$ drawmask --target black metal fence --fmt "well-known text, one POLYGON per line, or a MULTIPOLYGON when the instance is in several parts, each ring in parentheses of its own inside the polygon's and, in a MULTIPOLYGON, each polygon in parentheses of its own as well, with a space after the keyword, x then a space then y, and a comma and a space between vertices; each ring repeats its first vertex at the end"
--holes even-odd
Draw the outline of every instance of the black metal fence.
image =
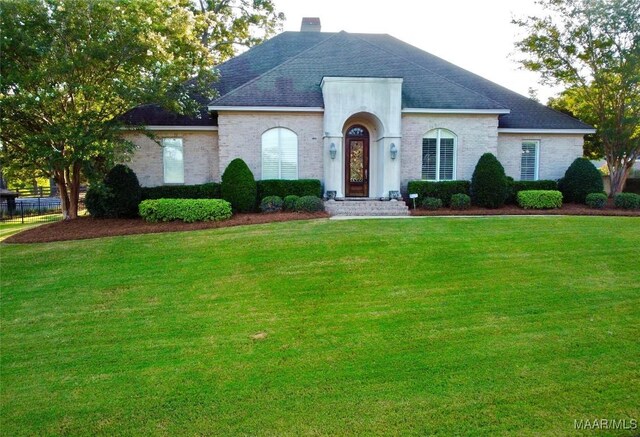
MULTIPOLYGON (((37 223, 57 221, 62 218, 62 213, 61 200, 47 188, 39 188, 36 190, 18 190, 18 197, 14 199, 2 199, 0 203, 0 223, 37 223)), ((79 210, 84 209, 84 192, 82 192, 80 199, 79 210)))

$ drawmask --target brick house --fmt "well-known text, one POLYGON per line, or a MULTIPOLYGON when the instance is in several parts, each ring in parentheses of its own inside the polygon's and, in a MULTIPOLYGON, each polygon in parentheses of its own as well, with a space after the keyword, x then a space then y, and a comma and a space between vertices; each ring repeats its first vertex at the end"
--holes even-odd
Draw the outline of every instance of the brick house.
POLYGON ((470 179, 479 156, 490 151, 501 161, 508 175, 517 180, 558 179, 574 159, 582 155, 583 135, 594 132, 592 127, 564 114, 555 111, 388 35, 320 32, 319 19, 304 19, 301 32, 284 32, 219 66, 220 80, 214 85, 220 97, 211 102, 203 102, 202 117, 190 118, 168 113, 153 105, 140 106, 126 115, 130 123, 146 126, 161 138, 162 147, 141 134, 126 133, 139 146, 130 163, 144 186, 168 184, 196 184, 218 180, 231 159, 239 157, 246 162, 257 179, 286 179, 311 178, 323 180, 325 192, 338 198, 360 197, 383 198, 406 187, 407 181, 416 179, 439 180, 470 179))

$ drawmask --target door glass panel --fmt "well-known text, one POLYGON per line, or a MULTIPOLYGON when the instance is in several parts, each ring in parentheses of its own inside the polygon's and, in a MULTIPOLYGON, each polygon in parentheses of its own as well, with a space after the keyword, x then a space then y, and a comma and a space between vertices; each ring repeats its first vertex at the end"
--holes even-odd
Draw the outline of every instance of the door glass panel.
POLYGON ((364 141, 350 141, 350 182, 364 182, 364 141))

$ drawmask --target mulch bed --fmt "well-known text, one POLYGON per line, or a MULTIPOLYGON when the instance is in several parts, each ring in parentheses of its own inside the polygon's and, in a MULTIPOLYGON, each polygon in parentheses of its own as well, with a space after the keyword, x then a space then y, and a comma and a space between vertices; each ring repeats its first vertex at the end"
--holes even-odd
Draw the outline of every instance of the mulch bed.
POLYGON ((149 223, 141 219, 96 219, 89 217, 82 217, 75 220, 61 221, 32 228, 11 236, 4 240, 4 243, 36 243, 88 239, 112 236, 140 234, 187 231, 266 223, 323 218, 327 218, 328 214, 324 212, 314 213, 284 213, 260 214, 235 214, 231 219, 220 222, 198 222, 194 223, 174 222, 149 223))
POLYGON ((581 204, 564 204, 560 209, 538 210, 534 210, 530 209, 526 210, 514 205, 506 205, 500 208, 494 209, 490 209, 475 207, 464 210, 453 210, 446 208, 439 209, 434 211, 423 209, 410 210, 412 216, 437 216, 484 215, 488 216, 497 215, 566 215, 589 216, 627 216, 640 217, 640 211, 636 210, 627 210, 615 208, 611 199, 603 209, 594 209, 581 204))

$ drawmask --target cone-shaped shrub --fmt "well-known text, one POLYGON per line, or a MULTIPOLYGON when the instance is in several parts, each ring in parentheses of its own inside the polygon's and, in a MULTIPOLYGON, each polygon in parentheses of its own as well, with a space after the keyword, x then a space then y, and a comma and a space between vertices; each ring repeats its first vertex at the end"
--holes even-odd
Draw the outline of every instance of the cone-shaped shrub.
POLYGON ((222 176, 221 185, 221 190, 222 198, 230 202, 234 211, 239 212, 250 212, 255 211, 257 195, 257 186, 253 174, 244 161, 239 157, 229 163, 222 176))
POLYGON ((508 194, 508 187, 507 180, 503 166, 493 154, 489 153, 485 153, 480 158, 473 173, 470 190, 472 202, 475 205, 488 208, 497 208, 504 205, 506 199, 508 194))
POLYGON ((564 202, 570 202, 585 203, 587 194, 601 192, 604 190, 601 172, 586 158, 577 158, 569 167, 566 172, 564 177, 558 183, 559 189, 563 194, 564 202))
POLYGON ((109 171, 104 180, 104 184, 110 191, 112 196, 109 216, 114 217, 134 217, 138 216, 138 206, 141 200, 141 188, 137 177, 134 171, 126 165, 118 164, 109 171))

